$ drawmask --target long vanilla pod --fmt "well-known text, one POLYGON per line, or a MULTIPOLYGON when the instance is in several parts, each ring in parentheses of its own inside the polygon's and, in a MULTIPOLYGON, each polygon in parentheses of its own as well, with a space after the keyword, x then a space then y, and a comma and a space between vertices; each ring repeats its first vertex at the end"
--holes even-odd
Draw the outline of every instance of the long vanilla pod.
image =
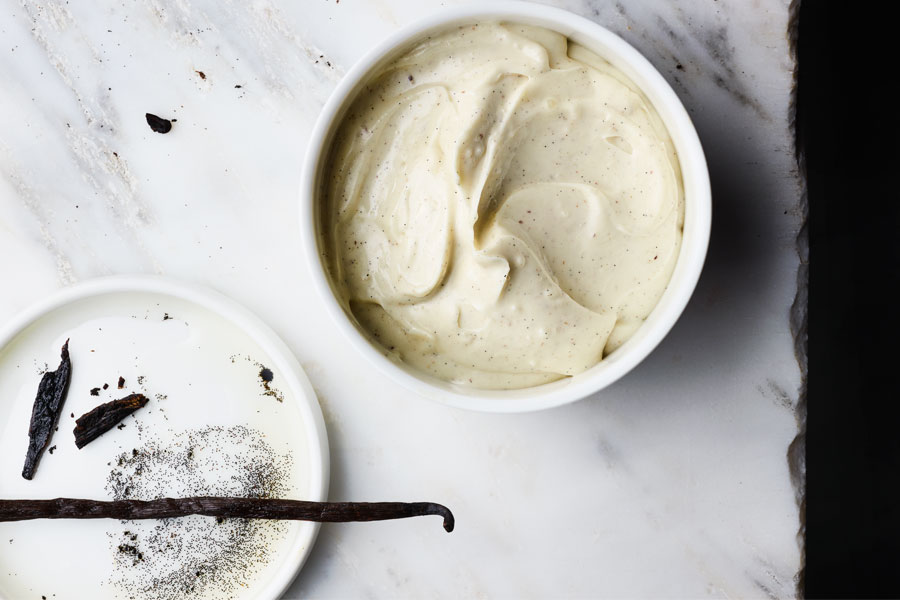
POLYGON ((100 519, 105 518, 122 520, 145 519, 157 519, 199 515, 227 518, 243 518, 332 522, 377 521, 431 515, 442 516, 445 531, 452 532, 455 522, 452 512, 443 505, 427 502, 318 502, 295 500, 201 496, 184 498, 164 498, 146 501, 138 500, 99 501, 83 499, 60 498, 45 500, 0 500, 0 522, 40 519, 100 519))

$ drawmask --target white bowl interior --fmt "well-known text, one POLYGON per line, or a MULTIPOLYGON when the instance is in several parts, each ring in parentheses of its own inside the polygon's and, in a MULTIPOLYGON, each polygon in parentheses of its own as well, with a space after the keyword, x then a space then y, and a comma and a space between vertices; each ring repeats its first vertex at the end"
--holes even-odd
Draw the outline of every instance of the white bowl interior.
POLYGON ((480 7, 462 7, 444 11, 401 30, 375 48, 350 70, 327 103, 313 132, 306 159, 301 187, 301 230, 313 280, 337 325, 359 351, 378 368, 406 387, 428 398, 458 407, 491 412, 523 412, 556 406, 582 398, 607 386, 627 373, 652 351, 676 322, 694 290, 706 255, 711 221, 711 193, 706 162, 697 134, 685 109, 667 82, 643 56, 619 37, 593 22, 563 10, 524 2, 500 2, 480 7), (346 305, 339 300, 320 257, 319 206, 320 178, 328 161, 334 135, 346 111, 371 72, 396 58, 425 36, 456 26, 487 21, 504 21, 545 27, 563 34, 605 59, 631 79, 645 94, 667 127, 679 159, 685 195, 685 217, 682 245, 677 263, 666 291, 646 321, 630 339, 592 368, 578 375, 535 387, 513 390, 486 390, 462 386, 441 380, 392 358, 367 337, 346 305))

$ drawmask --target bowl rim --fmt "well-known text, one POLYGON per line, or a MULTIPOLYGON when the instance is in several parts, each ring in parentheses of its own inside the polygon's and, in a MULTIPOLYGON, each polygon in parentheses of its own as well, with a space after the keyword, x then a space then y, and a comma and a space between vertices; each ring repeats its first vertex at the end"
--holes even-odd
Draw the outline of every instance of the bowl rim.
MULTIPOLYGON (((272 360, 279 373, 287 380, 287 387, 299 395, 297 404, 302 414, 310 441, 310 497, 305 499, 326 502, 330 483, 330 454, 327 432, 316 392, 295 355, 281 338, 271 328, 249 309, 222 293, 203 286, 157 275, 114 275, 85 280, 60 289, 21 310, 0 327, 0 351, 33 323, 63 306, 81 300, 113 294, 138 292, 164 295, 195 304, 230 322, 255 341, 272 360)), ((309 522, 305 532, 301 533, 293 546, 288 548, 282 566, 275 571, 267 585, 258 589, 254 598, 280 598, 299 574, 312 551, 321 528, 321 523, 309 522)))
POLYGON ((620 37, 599 24, 563 9, 517 0, 505 0, 486 4, 456 6, 439 10, 395 31, 362 56, 340 81, 325 104, 312 131, 302 167, 300 190, 300 217, 301 243, 313 285, 337 328, 356 350, 374 367, 402 386, 426 398, 451 406, 482 412, 509 413, 534 411, 563 405, 586 397, 612 384, 630 371, 653 351, 678 320, 694 291, 704 264, 710 236, 712 209, 710 182, 705 156, 695 128, 683 104, 663 76, 642 54, 620 37), (331 148, 332 136, 339 118, 370 71, 429 32, 469 22, 497 20, 538 25, 558 32, 594 51, 624 73, 649 99, 666 126, 677 152, 684 187, 685 221, 679 257, 665 292, 644 323, 621 347, 590 369, 575 376, 539 386, 510 390, 489 390, 465 387, 447 382, 392 359, 365 336, 351 320, 335 296, 320 256, 316 206, 318 179, 321 165, 331 148))

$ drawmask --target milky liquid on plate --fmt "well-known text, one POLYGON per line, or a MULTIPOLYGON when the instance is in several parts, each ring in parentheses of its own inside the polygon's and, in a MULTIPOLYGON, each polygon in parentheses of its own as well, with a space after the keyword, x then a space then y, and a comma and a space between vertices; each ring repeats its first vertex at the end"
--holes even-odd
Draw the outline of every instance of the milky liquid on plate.
MULTIPOLYGON (((170 495, 200 490, 235 492, 252 488, 253 471, 266 461, 281 470, 264 482, 275 494, 306 499, 311 486, 310 446, 302 416, 274 361, 246 334, 221 317, 194 304, 163 295, 144 293, 115 293, 78 300, 41 317, 0 351, 0 498, 82 497, 108 500, 117 492, 110 478, 113 473, 141 482, 124 497, 170 495), (55 452, 45 452, 32 482, 21 477, 31 410, 42 370, 57 368, 60 346, 69 337, 73 374, 58 429, 50 440, 55 452), (145 393, 151 402, 123 421, 126 427, 113 429, 79 451, 72 435, 75 418, 99 404, 136 392, 145 393), (178 471, 176 458, 190 453, 196 466, 178 471), (137 465, 137 456, 155 453, 169 456, 137 465), (259 373, 263 365, 274 371, 267 390, 259 373), (119 376, 125 379, 124 389, 116 388, 119 376), (93 396, 90 389, 110 385, 93 396)), ((0 597, 161 597, 177 588, 140 591, 141 586, 155 578, 187 580, 184 572, 173 568, 180 550, 186 564, 204 564, 190 597, 252 597, 269 582, 311 524, 258 522, 252 532, 236 529, 237 523, 196 516, 166 521, 166 531, 159 531, 160 521, 123 522, 112 520, 41 520, 0 524, 0 597), (247 541, 230 547, 230 568, 207 568, 216 562, 197 562, 199 535, 213 540, 203 551, 213 558, 237 534, 247 541), (163 533, 182 543, 182 549, 162 548, 163 533), (254 560, 262 548, 266 556, 254 560)))

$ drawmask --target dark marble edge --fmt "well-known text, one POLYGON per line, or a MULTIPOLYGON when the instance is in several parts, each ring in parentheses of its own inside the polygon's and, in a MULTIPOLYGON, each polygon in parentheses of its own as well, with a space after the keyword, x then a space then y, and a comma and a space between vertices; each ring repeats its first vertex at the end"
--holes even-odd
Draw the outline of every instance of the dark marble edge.
POLYGON ((798 57, 799 17, 801 0, 790 0, 787 35, 794 68, 789 110, 789 123, 794 135, 794 142, 801 192, 796 208, 801 220, 796 240, 796 247, 800 260, 797 276, 797 291, 790 310, 790 326, 794 344, 795 355, 801 372, 801 382, 795 409, 798 431, 787 452, 788 465, 799 511, 799 520, 797 536, 801 552, 801 565, 795 576, 797 598, 805 596, 806 482, 806 453, 807 389, 808 361, 808 286, 809 254, 808 221, 809 211, 804 146, 798 135, 797 121, 798 75, 799 64, 798 57))

